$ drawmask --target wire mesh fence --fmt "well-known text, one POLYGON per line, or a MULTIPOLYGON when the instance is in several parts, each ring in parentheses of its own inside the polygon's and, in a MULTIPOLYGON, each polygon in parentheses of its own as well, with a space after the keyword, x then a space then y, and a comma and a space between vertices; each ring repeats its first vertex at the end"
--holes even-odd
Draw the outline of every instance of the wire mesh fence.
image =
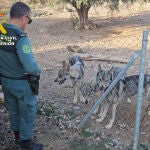
MULTIPOLYGON (((119 119, 118 121, 117 119, 115 126, 120 127, 118 128, 124 129, 133 134, 133 129, 135 125, 135 116, 137 101, 137 96, 139 87, 139 74, 135 75, 127 75, 127 72, 126 72, 117 78, 121 79, 118 81, 115 79, 117 75, 122 70, 120 69, 125 70, 125 68, 117 68, 105 69, 105 70, 100 68, 97 73, 96 78, 96 82, 94 85, 90 86, 90 93, 84 86, 84 92, 83 90, 84 95, 92 94, 94 93, 98 95, 99 99, 95 102, 93 107, 88 112, 81 122, 78 128, 82 127, 87 118, 91 116, 92 112, 97 113, 98 109, 97 108, 101 107, 97 117, 96 122, 100 123, 104 122, 104 118, 106 120, 105 124, 108 124, 104 127, 109 130, 112 126, 116 117, 116 114, 119 119), (118 110, 118 115, 116 108, 118 107, 116 106, 120 107, 122 108, 118 110), (112 105, 110 112, 108 112, 109 110, 110 105, 112 105), (131 106, 131 108, 127 106, 133 102, 131 106), (127 113, 128 114, 123 114, 123 113, 127 113), (131 110, 127 109, 130 108, 131 110), (93 111, 96 110, 96 112, 93 111)), ((149 74, 145 74, 144 76, 144 80, 143 87, 144 88, 143 93, 144 97, 143 98, 142 117, 141 126, 141 130, 144 130, 143 133, 146 133, 149 129, 142 125, 146 115, 147 116, 148 116, 149 104, 148 102, 149 98, 149 74)), ((145 124, 149 126, 148 120, 145 120, 145 124)))
MULTIPOLYGON (((33 10, 33 22, 31 26, 28 26, 26 30, 30 40, 35 58, 42 70, 40 82, 40 91, 38 105, 38 114, 35 132, 37 137, 47 145, 50 143, 60 150, 64 147, 69 150, 72 148, 65 146, 70 142, 86 139, 95 143, 95 145, 107 140, 110 141, 105 143, 111 149, 122 149, 132 144, 134 137, 134 131, 136 107, 137 89, 138 83, 137 76, 133 76, 139 74, 139 64, 140 60, 138 59, 133 63, 123 76, 122 81, 123 85, 117 84, 104 101, 112 102, 105 119, 101 122, 100 117, 98 112, 91 117, 83 128, 85 130, 79 131, 75 130, 75 129, 83 118, 91 108, 96 100, 107 88, 111 81, 108 80, 112 78, 112 72, 116 67, 123 68, 130 59, 134 52, 141 49, 142 39, 142 32, 150 23, 147 18, 150 16, 149 12, 142 13, 144 9, 146 12, 150 8, 149 4, 137 7, 133 7, 128 12, 123 6, 121 11, 111 16, 106 9, 100 8, 92 9, 89 15, 94 22, 100 24, 101 28, 90 31, 78 31, 73 29, 74 18, 70 18, 71 14, 65 10, 61 11, 55 10, 51 7, 45 6, 42 10, 40 3, 33 10), (62 66, 62 61, 65 60, 74 55, 80 55, 84 62, 85 66, 84 81, 85 85, 82 89, 85 93, 84 97, 89 103, 82 103, 78 100, 77 104, 73 105, 74 92, 71 84, 71 80, 68 80, 63 84, 61 86, 54 82, 55 79, 59 70, 62 66), (106 129, 105 127, 109 122, 114 112, 112 109, 113 100, 115 103, 120 97, 116 112, 115 120, 111 129, 106 129), (77 54, 66 49, 67 46, 72 46, 77 45, 81 48, 82 52, 77 54), (105 73, 100 82, 96 76, 99 71, 98 68, 99 63, 105 73), (99 82, 98 86, 105 89, 100 90, 94 89, 91 93, 91 86, 96 83, 99 82), (106 77, 108 78, 104 83, 103 79, 106 77), (107 137, 111 136, 111 140, 107 137), (59 140, 59 144, 55 142, 59 140)), ((150 125, 148 112, 150 111, 146 100, 145 99, 145 93, 143 93, 143 100, 140 129, 140 142, 149 142, 150 137, 150 133, 149 129, 150 125)), ((148 41, 148 49, 145 70, 146 74, 150 75, 149 62, 149 52, 150 46, 148 41)), ((9 140, 6 139, 5 143, 10 143, 11 136, 7 135, 9 140)), ((44 147, 49 150, 52 147, 46 146, 44 147)), ((7 5, 11 5, 10 1, 7 5)), ((76 16, 76 12, 73 16, 76 16)))

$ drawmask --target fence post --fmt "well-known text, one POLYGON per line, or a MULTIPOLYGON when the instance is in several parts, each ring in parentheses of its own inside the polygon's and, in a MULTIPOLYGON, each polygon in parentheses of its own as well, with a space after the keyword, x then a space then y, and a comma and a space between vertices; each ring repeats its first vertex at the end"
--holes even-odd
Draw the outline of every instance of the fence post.
POLYGON ((133 150, 137 150, 138 148, 139 135, 140 121, 141 112, 142 100, 143 87, 144 77, 145 64, 146 56, 147 46, 148 34, 148 30, 144 30, 143 32, 142 45, 141 57, 140 64, 140 71, 139 78, 138 93, 137 101, 136 112, 135 127, 134 137, 134 141, 133 150))

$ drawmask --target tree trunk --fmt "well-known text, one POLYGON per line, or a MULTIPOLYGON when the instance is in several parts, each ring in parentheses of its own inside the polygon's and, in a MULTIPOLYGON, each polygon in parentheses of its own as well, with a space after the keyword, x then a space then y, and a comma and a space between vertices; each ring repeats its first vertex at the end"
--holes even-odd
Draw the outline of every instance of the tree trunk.
POLYGON ((90 29, 95 28, 98 26, 95 24, 91 21, 89 21, 88 14, 91 7, 91 5, 89 4, 81 4, 81 6, 79 7, 76 6, 76 3, 72 3, 72 5, 76 10, 79 17, 79 21, 76 25, 76 29, 80 29, 78 30, 83 29, 90 29))

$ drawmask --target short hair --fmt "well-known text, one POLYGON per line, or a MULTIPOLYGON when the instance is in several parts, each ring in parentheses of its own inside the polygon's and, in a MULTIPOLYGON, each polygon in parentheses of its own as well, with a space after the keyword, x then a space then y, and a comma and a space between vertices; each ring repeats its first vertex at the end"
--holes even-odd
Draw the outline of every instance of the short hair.
POLYGON ((23 15, 29 15, 31 12, 31 8, 30 10, 29 6, 22 2, 17 2, 13 4, 10 10, 10 19, 17 18, 19 18, 23 15))

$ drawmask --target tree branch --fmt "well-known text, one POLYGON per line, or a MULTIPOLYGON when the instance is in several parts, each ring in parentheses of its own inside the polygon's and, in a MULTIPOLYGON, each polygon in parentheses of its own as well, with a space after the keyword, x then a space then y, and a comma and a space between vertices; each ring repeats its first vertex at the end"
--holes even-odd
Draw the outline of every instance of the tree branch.
POLYGON ((82 57, 82 56, 80 57, 84 60, 82 61, 106 61, 118 63, 126 63, 129 61, 123 60, 119 59, 121 60, 117 59, 110 58, 104 57, 106 58, 102 57, 102 58, 95 56, 88 56, 82 57))

